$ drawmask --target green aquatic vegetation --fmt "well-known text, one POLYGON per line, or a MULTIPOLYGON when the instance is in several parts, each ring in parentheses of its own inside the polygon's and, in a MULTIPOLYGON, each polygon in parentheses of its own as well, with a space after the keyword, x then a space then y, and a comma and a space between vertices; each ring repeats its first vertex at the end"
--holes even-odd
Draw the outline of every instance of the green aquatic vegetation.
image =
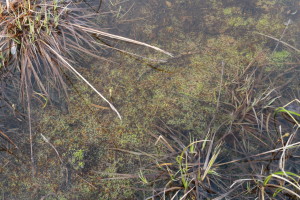
POLYGON ((223 14, 224 14, 226 18, 225 17, 225 22, 230 26, 236 27, 243 26, 251 25, 252 23, 252 18, 249 18, 242 15, 241 8, 237 7, 228 7, 224 9, 223 10, 223 14))
POLYGON ((268 59, 269 63, 269 66, 268 66, 264 69, 269 72, 271 72, 275 70, 278 70, 286 68, 293 59, 291 58, 293 57, 291 53, 290 52, 286 50, 281 50, 283 51, 276 51, 271 54, 268 59))
POLYGON ((287 62, 291 60, 291 53, 289 51, 283 50, 281 51, 276 51, 272 54, 270 58, 271 62, 273 62, 275 66, 280 67, 282 67, 283 66, 285 62, 287 62))
POLYGON ((84 158, 84 150, 80 149, 75 151, 74 151, 71 156, 71 161, 70 161, 74 168, 74 169, 78 170, 79 169, 85 168, 84 167, 85 164, 83 160, 84 158))
MULTIPOLYGON (((85 149, 92 144, 101 146, 98 159, 107 161, 114 157, 110 151, 105 152, 104 149, 109 147, 130 148, 140 148, 147 149, 151 147, 148 133, 159 118, 166 119, 167 123, 188 130, 195 129, 199 130, 199 134, 202 129, 204 124, 199 124, 199 116, 202 115, 201 120, 205 120, 205 114, 202 113, 203 107, 197 99, 200 95, 201 91, 195 97, 177 96, 180 89, 178 86, 187 74, 182 73, 180 78, 175 78, 180 74, 169 74, 154 70, 150 73, 138 80, 139 76, 134 68, 140 64, 129 60, 126 60, 131 63, 130 67, 121 67, 107 63, 99 66, 99 63, 88 70, 82 71, 85 77, 89 77, 91 81, 100 85, 106 83, 108 88, 112 88, 111 95, 112 101, 117 105, 123 116, 123 122, 120 124, 107 110, 90 106, 90 102, 102 104, 96 98, 92 96, 85 85, 81 84, 74 84, 81 96, 80 98, 76 92, 71 92, 70 98, 69 111, 69 115, 61 115, 60 111, 51 109, 51 107, 46 107, 39 124, 38 130, 44 133, 47 129, 47 135, 53 139, 53 144, 57 145, 57 148, 67 151, 74 149, 85 149), (108 84, 106 79, 89 75, 100 70, 102 75, 111 79, 108 84), (198 105, 199 113, 191 110, 198 105), (79 106, 78 101, 86 103, 79 106), (186 112, 181 113, 182 109, 186 112), (171 78, 166 77, 168 74, 171 78)), ((120 165, 116 166, 116 170, 121 171, 126 171, 126 164, 120 160, 120 165)), ((102 186, 108 190, 115 184, 110 183, 102 186)), ((100 162, 92 168, 100 168, 101 164, 100 162)), ((118 187, 127 182, 118 181, 118 187)), ((103 92, 109 97, 109 89, 103 92)), ((95 173, 91 179, 97 182, 95 173)), ((152 69, 145 66, 146 70, 152 69)), ((87 167, 86 162, 83 170, 87 167)), ((194 81, 190 79, 190 84, 194 81)))
POLYGON ((232 15, 234 11, 234 8, 230 7, 223 9, 224 16, 225 15, 232 15))
MULTIPOLYGON (((179 147, 165 131, 156 128, 165 122, 177 134, 185 135, 190 134, 196 138, 204 138, 213 114, 218 110, 218 116, 210 128, 213 133, 223 123, 232 122, 231 130, 236 134, 223 138, 226 144, 217 150, 208 158, 206 171, 202 165, 200 176, 196 176, 203 186, 209 187, 211 182, 223 181, 222 175, 235 170, 224 170, 216 158, 241 157, 257 151, 261 146, 257 144, 270 145, 266 137, 269 135, 254 128, 257 120, 263 123, 270 118, 260 118, 264 113, 259 110, 253 110, 264 97, 270 107, 269 91, 264 88, 252 88, 250 83, 255 81, 246 75, 254 73, 259 75, 260 71, 268 63, 269 51, 264 45, 267 39, 244 32, 245 28, 253 31, 256 21, 243 13, 241 7, 225 7, 225 3, 220 1, 208 1, 201 4, 197 1, 172 1, 172 7, 164 10, 164 14, 158 13, 161 5, 165 6, 165 2, 151 1, 139 1, 132 6, 129 1, 121 4, 122 8, 119 13, 120 5, 116 5, 117 10, 111 16, 119 15, 116 26, 120 32, 139 39, 145 35, 150 36, 144 39, 153 44, 158 44, 174 51, 179 56, 177 60, 167 59, 167 63, 159 63, 146 60, 141 61, 119 54, 111 53, 115 62, 96 61, 85 56, 81 61, 87 65, 78 69, 120 112, 123 118, 122 123, 117 119, 86 85, 79 83, 75 78, 69 78, 76 89, 69 89, 69 113, 65 113, 49 102, 45 108, 42 96, 34 113, 40 119, 34 125, 35 131, 44 133, 61 155, 64 165, 57 165, 58 159, 54 151, 37 135, 35 149, 37 159, 37 165, 40 170, 37 180, 30 179, 30 174, 22 176, 9 176, 10 183, 20 179, 27 184, 26 189, 33 190, 34 187, 44 195, 52 191, 58 198, 73 199, 120 199, 142 199, 141 194, 131 189, 136 181, 125 179, 117 179, 117 173, 135 173, 135 178, 143 183, 142 189, 156 181, 158 190, 166 185, 151 175, 152 171, 147 171, 144 166, 151 166, 155 170, 164 172, 163 179, 181 186, 177 194, 182 197, 185 191, 188 195, 198 191, 207 194, 207 189, 193 190, 194 179, 190 174, 200 174, 192 169, 193 161, 199 154, 206 155, 210 142, 200 144, 191 139, 185 140, 177 152, 178 157, 169 156, 170 163, 159 160, 158 164, 149 158, 141 155, 145 152, 161 156, 169 153, 165 144, 158 142, 157 148, 153 147, 155 142, 150 135, 164 133, 171 146, 179 147), (65 168, 73 169, 71 177, 73 183, 67 186, 64 175, 65 168), (125 155, 112 149, 123 149, 134 152, 140 149, 135 155, 125 155), (219 86, 222 86, 221 97, 222 106, 217 110, 219 86), (223 61, 224 63, 224 83, 220 82, 223 61), (237 151, 233 152, 227 147, 235 144, 237 151), (129 13, 120 19, 124 12, 128 8, 129 13), (149 65, 159 68, 163 71, 152 69, 149 65), (242 74, 244 68, 252 69, 242 74), (128 24, 133 17, 134 25, 128 24), (131 32, 122 29, 130 27, 131 32), (230 25, 230 18, 235 22, 230 25), (237 101, 226 101, 233 98, 237 101), (188 9, 182 7, 183 2, 188 9), (222 89, 230 91, 230 95, 222 89), (244 100, 251 100, 250 104, 244 100), (136 5, 143 4, 141 8, 136 5), (184 54, 190 52, 189 56, 184 54)), ((269 13, 262 13, 257 16, 257 20, 265 18, 258 27, 262 31, 269 32, 267 27, 282 23, 281 19, 269 13), (269 14, 273 17, 264 17, 269 14)), ((155 59, 161 58, 146 49, 137 48, 137 52, 155 59)), ((21 192, 22 183, 18 183, 10 189, 21 192)), ((227 126, 220 129, 220 138, 227 133, 227 126)), ((131 49, 123 44, 118 43, 118 47, 127 50, 131 49)), ((274 30, 278 36, 281 32, 281 28, 274 30)), ((224 193, 231 190, 222 185, 224 193)), ((105 18, 101 18, 99 23, 105 23, 105 18)), ((250 167, 244 163, 242 170, 250 167)), ((25 171, 27 165, 19 164, 25 171)), ((238 166, 235 171, 240 173, 238 166)), ((275 137, 275 142, 281 138, 275 137)), ((5 191, 10 192, 6 186, 5 191)), ((226 181, 226 186, 231 184, 226 181)))
MULTIPOLYGON (((241 69, 245 65, 249 63, 258 52, 252 52, 253 55, 251 55, 248 48, 241 46, 244 42, 242 40, 238 40, 232 37, 228 36, 221 36, 217 38, 208 39, 207 44, 202 50, 203 53, 195 56, 191 58, 191 64, 195 69, 195 70, 200 77, 198 77, 199 84, 207 83, 213 76, 217 80, 221 71, 221 63, 224 62, 226 66, 226 71, 235 71, 241 69), (243 56, 245 51, 249 53, 247 57, 243 56)), ((210 88, 205 87, 204 90, 208 94, 214 94, 215 91, 210 88)), ((234 73, 228 73, 228 76, 234 76, 234 73)))
POLYGON ((256 21, 255 20, 255 25, 256 31, 264 33, 272 34, 272 35, 280 33, 280 31, 284 30, 285 26, 282 20, 275 18, 275 20, 273 16, 269 15, 265 14, 267 15, 264 15, 259 19, 256 21))
POLYGON ((257 6, 266 10, 268 10, 277 3, 275 1, 269 0, 258 0, 256 3, 257 6))
MULTIPOLYGON (((89 103, 101 103, 94 97, 88 97, 92 94, 85 85, 75 83, 80 93, 84 93, 86 107, 77 104, 81 99, 73 93, 70 98, 70 115, 57 117, 58 121, 51 124, 54 128, 56 123, 63 123, 60 127, 56 127, 55 132, 51 133, 52 137, 59 133, 66 139, 56 137, 61 143, 60 147, 70 149, 75 147, 67 143, 75 142, 86 147, 90 143, 82 144, 84 140, 102 146, 100 159, 111 162, 112 152, 103 153, 105 148, 113 147, 135 149, 140 148, 149 149, 151 145, 148 132, 153 130, 153 124, 158 123, 158 119, 162 119, 166 124, 202 138, 207 122, 207 117, 215 112, 215 106, 209 102, 215 102, 218 89, 218 84, 212 81, 220 78, 222 60, 226 65, 225 72, 228 80, 235 76, 237 71, 250 63, 253 58, 258 56, 258 52, 252 50, 245 45, 243 40, 239 40, 229 36, 222 36, 208 39, 198 52, 196 42, 203 40, 202 35, 194 41, 189 40, 185 42, 197 53, 182 58, 182 65, 176 66, 170 64, 158 65, 163 69, 173 70, 175 73, 169 73, 157 71, 130 58, 125 57, 126 61, 130 66, 121 66, 111 63, 97 62, 90 68, 82 71, 83 75, 98 85, 107 85, 107 89, 102 92, 105 96, 110 97, 123 115, 122 125, 114 120, 113 116, 104 109, 90 108, 89 103), (91 74, 100 72, 103 77, 98 77, 91 74), (85 124, 79 123, 76 127, 77 123, 84 120, 85 124), (142 68, 140 72, 135 69, 142 68)), ((116 170, 126 172, 126 165, 120 161, 120 165, 116 166, 116 170)), ((46 120, 41 124, 41 129, 47 128, 51 122, 46 120)), ((174 42, 169 44, 172 48, 177 48, 183 44, 174 42)), ((114 182, 103 187, 109 192, 113 186, 114 182)), ((118 187, 129 182, 117 180, 118 187)), ((53 115, 53 111, 47 110, 44 117, 53 115)), ((144 173, 144 177, 149 182, 148 177, 144 173)), ((95 173, 92 179, 97 180, 95 173)), ((97 164, 94 168, 100 168, 97 164)), ((125 59, 121 56, 116 58, 125 59)))
POLYGON ((252 25, 254 21, 252 18, 245 19, 241 17, 231 17, 228 21, 228 25, 235 27, 243 26, 252 25))

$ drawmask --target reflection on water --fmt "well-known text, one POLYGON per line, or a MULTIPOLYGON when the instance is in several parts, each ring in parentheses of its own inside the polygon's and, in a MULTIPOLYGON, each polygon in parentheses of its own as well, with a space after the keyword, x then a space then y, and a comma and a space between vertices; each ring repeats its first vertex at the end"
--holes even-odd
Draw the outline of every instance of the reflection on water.
MULTIPOLYGON (((80 72, 92 82, 116 107, 124 119, 120 122, 111 110, 104 109, 108 106, 83 84, 70 75, 71 86, 68 98, 53 93, 50 97, 54 100, 44 108, 44 102, 40 100, 33 100, 34 151, 37 173, 34 179, 30 173, 30 160, 27 129, 26 114, 17 114, 12 110, 1 109, 1 128, 20 148, 13 150, 19 159, 1 151, 1 181, 2 195, 4 199, 40 199, 53 197, 61 199, 141 199, 152 194, 132 190, 140 179, 128 179, 102 180, 117 174, 136 174, 141 166, 146 169, 151 163, 151 159, 140 155, 144 152, 162 155, 166 150, 160 146, 154 146, 156 140, 152 135, 163 135, 174 145, 177 141, 169 135, 170 131, 157 128, 165 124, 172 129, 182 133, 184 138, 204 139, 208 131, 216 134, 216 141, 225 141, 218 162, 237 159, 280 147, 288 138, 278 136, 273 115, 274 110, 294 99, 299 99, 299 39, 300 5, 298 1, 253 0, 249 1, 216 1, 212 0, 188 1, 133 0, 125 1, 102 1, 101 13, 110 12, 94 18, 105 31, 150 43, 173 53, 175 58, 167 58, 150 50, 118 42, 108 41, 114 47, 157 60, 166 60, 166 62, 156 62, 145 59, 138 59, 107 49, 103 50, 108 61, 86 57, 81 63, 80 72), (133 154, 116 151, 111 149, 124 149, 131 152, 141 152, 133 154), (41 137, 41 132, 51 143, 45 143, 41 137), (244 139, 249 144, 240 144, 244 139), (265 37, 257 32, 275 38, 265 37), (58 155, 63 159, 59 161, 58 155), (289 44, 292 48, 282 42, 289 44)), ((262 176, 279 169, 276 164, 266 161, 259 164, 245 165, 240 169, 232 167, 238 174, 258 174, 262 171, 262 176)), ((224 181, 210 190, 199 189, 202 195, 213 198, 222 194, 232 182, 224 181)), ((298 174, 297 160, 293 160, 288 169, 298 174)), ((291 104, 285 109, 299 113, 299 104, 291 104)), ((1 146, 14 148, 0 135, 1 146)), ((290 125, 282 125, 282 131, 292 134, 290 125)), ((226 167, 220 169, 219 173, 229 174, 226 167)), ((164 183, 160 182, 153 187, 164 187, 164 183)), ((256 192, 249 192, 249 197, 255 197, 256 192)), ((300 137, 296 135, 292 140, 297 142, 300 137)), ((190 144, 188 140, 180 142, 184 145, 190 144)), ((5 106, 5 100, 1 99, 1 106, 5 106)), ((274 160, 278 160, 277 155, 273 155, 274 160)))

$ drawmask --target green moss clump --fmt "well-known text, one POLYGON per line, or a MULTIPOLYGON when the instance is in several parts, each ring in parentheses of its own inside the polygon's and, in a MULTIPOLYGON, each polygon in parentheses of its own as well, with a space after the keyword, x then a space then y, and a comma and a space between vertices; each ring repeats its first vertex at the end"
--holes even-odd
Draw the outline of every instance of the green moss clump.
POLYGON ((277 20, 272 17, 274 16, 268 15, 263 15, 256 23, 256 30, 260 32, 271 34, 278 32, 281 30, 283 30, 285 27, 282 21, 277 21, 277 20))
POLYGON ((226 15, 232 15, 233 13, 234 12, 232 7, 228 7, 228 8, 223 9, 223 14, 226 15))
POLYGON ((228 25, 236 27, 241 26, 246 26, 252 23, 252 19, 250 18, 251 19, 247 19, 245 20, 244 18, 240 17, 233 17, 228 21, 228 25))
POLYGON ((290 60, 291 56, 291 53, 285 50, 281 50, 283 51, 277 51, 273 53, 271 57, 271 61, 272 61, 278 65, 279 65, 290 60))
POLYGON ((285 50, 281 50, 283 51, 276 51, 271 55, 269 59, 270 63, 270 64, 266 69, 267 71, 271 71, 280 70, 284 68, 285 68, 286 64, 292 60, 292 56, 291 53, 285 50))

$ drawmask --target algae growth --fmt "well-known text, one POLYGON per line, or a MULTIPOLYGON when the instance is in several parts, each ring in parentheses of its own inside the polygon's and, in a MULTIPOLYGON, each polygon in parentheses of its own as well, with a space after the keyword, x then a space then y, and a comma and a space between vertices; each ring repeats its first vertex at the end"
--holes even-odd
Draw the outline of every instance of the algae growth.
MULTIPOLYGON (((245 68, 255 59, 255 67, 261 67, 262 71, 271 72, 278 75, 288 69, 298 56, 292 49, 280 44, 276 52, 272 53, 277 42, 255 33, 258 32, 279 38, 286 27, 284 23, 290 17, 285 14, 294 6, 300 6, 296 1, 241 1, 237 3, 229 0, 225 1, 133 1, 121 2, 117 0, 111 3, 107 3, 103 9, 109 9, 113 14, 106 16, 99 16, 97 20, 104 23, 109 17, 115 27, 111 31, 155 45, 172 52, 176 57, 165 62, 154 62, 146 60, 137 60, 133 57, 109 49, 103 50, 111 61, 95 61, 88 57, 82 62, 81 73, 99 89, 116 107, 122 115, 122 121, 86 86, 71 77, 69 81, 72 86, 69 90, 68 107, 67 113, 50 104, 44 108, 41 102, 34 111, 34 115, 38 116, 34 122, 35 137, 34 139, 38 173, 36 177, 32 177, 28 171, 30 165, 28 152, 15 152, 18 156, 23 157, 22 162, 18 160, 10 161, 8 165, 1 167, 2 178, 1 183, 2 192, 6 199, 37 199, 51 194, 47 199, 142 199, 149 195, 147 191, 143 193, 132 189, 136 186, 135 182, 140 180, 137 176, 127 177, 123 174, 137 174, 140 168, 151 164, 152 160, 140 154, 133 154, 129 152, 146 152, 150 154, 164 155, 164 148, 154 146, 156 139, 153 134, 161 135, 161 130, 157 128, 166 125, 188 137, 205 138, 208 126, 216 110, 219 88, 229 88, 245 68), (40 133, 49 139, 59 154, 41 138, 40 133)), ((151 51, 124 44, 117 44, 119 48, 156 60, 165 59, 151 51)), ((226 120, 235 122, 238 116, 234 116, 235 112, 226 107, 220 115, 212 126, 213 131, 226 120)), ((299 27, 299 20, 293 20, 284 36, 285 42, 297 46, 294 35, 299 27)), ((239 88, 240 96, 244 97, 245 88, 239 88)), ((19 145, 26 150, 26 141, 19 145)), ((228 97, 223 90, 221 95, 228 97)), ((224 101, 231 103, 227 98, 224 101)), ((252 150, 257 147, 253 144, 252 150)))

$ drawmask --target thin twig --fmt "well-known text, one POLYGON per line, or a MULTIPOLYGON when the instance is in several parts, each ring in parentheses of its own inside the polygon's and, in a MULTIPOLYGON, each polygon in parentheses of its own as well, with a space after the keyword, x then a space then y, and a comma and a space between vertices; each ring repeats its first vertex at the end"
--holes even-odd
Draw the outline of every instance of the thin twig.
POLYGON ((300 142, 296 142, 298 143, 295 143, 288 145, 284 147, 277 148, 272 150, 261 153, 256 154, 251 156, 248 156, 244 158, 233 160, 231 161, 218 164, 216 164, 216 167, 233 163, 246 160, 250 158, 257 157, 259 156, 268 154, 276 152, 281 151, 284 149, 290 148, 298 146, 300 146, 300 142))
POLYGON ((57 150, 53 144, 49 142, 49 141, 42 133, 41 135, 44 141, 50 145, 55 151, 62 165, 63 162, 57 150))
POLYGON ((284 30, 281 35, 281 36, 274 49, 272 53, 273 54, 276 50, 277 49, 280 42, 283 38, 286 31, 288 27, 291 22, 291 19, 289 19, 287 24, 284 30))
POLYGON ((25 86, 26 90, 27 104, 28 117, 29 131, 30 150, 30 154, 32 171, 32 175, 34 178, 35 174, 34 160, 33 149, 33 141, 32 132, 31 115, 31 107, 29 93, 28 85, 27 80, 28 82, 27 78, 28 79, 27 75, 25 75, 25 82, 26 80, 25 86))
POLYGON ((275 37, 264 34, 263 33, 255 32, 257 34, 270 38, 281 43, 286 46, 291 48, 299 53, 300 53, 300 50, 293 46, 287 43, 282 41, 279 39, 275 38, 275 37))

